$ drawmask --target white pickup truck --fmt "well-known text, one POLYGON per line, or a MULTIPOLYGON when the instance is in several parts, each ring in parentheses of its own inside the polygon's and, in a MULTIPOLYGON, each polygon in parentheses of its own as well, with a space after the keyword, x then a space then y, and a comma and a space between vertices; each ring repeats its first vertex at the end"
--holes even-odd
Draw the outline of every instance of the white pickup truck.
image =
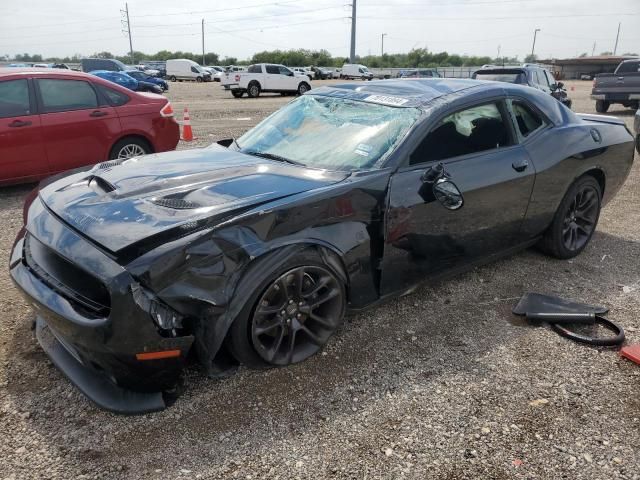
POLYGON ((282 65, 272 64, 256 64, 249 66, 246 72, 242 72, 230 73, 227 82, 223 82, 224 89, 231 91, 232 95, 237 98, 241 97, 246 93, 253 98, 257 97, 263 92, 268 92, 281 93, 282 95, 291 94, 297 94, 301 95, 311 89, 309 78, 305 75, 298 75, 288 68, 282 65))

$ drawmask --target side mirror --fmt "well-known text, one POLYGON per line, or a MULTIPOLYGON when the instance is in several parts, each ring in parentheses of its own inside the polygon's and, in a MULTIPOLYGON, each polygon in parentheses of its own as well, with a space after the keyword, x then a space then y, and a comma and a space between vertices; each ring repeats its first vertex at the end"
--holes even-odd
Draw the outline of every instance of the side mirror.
POLYGON ((557 88, 561 89, 564 88, 564 83, 562 82, 557 82, 556 84, 557 88))
POLYGON ((457 210, 463 206, 464 202, 462 194, 454 183, 445 178, 439 178, 433 185, 433 193, 436 199, 446 208, 450 210, 457 210))

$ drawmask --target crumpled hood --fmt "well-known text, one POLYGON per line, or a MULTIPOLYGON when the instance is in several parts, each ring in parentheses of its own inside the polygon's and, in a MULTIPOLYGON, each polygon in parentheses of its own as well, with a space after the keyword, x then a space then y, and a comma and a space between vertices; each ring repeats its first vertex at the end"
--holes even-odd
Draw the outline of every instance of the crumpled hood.
POLYGON ((147 238, 178 227, 181 236, 200 219, 227 219, 238 213, 267 202, 332 184, 344 180, 348 173, 321 171, 251 156, 216 145, 207 148, 156 154, 127 160, 104 162, 93 167, 61 178, 42 188, 39 194, 41 199, 49 209, 75 229, 113 253, 147 238))

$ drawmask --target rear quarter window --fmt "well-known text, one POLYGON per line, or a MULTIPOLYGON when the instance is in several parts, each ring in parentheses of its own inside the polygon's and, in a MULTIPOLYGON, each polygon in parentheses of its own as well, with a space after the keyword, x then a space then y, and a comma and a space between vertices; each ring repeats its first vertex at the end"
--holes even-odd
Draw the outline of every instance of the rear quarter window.
POLYGON ((28 81, 24 79, 4 81, 0 82, 0 118, 4 118, 27 115, 31 115, 30 107, 30 103, 28 85, 28 81))
POLYGON ((112 106, 120 106, 124 105, 129 102, 130 98, 129 96, 125 94, 105 86, 101 85, 96 85, 101 94, 107 99, 108 103, 112 106))

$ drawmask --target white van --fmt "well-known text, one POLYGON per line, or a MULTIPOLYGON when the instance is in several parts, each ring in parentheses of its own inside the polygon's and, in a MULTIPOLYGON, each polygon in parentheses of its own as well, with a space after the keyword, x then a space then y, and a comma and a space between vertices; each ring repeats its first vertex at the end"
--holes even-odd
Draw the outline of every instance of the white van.
POLYGON ((205 70, 197 63, 188 59, 171 59, 166 61, 166 77, 173 82, 180 80, 189 80, 199 82, 207 82, 212 80, 211 74, 205 70))
POLYGON ((369 71, 367 67, 363 65, 359 64, 344 64, 340 74, 340 78, 348 79, 352 79, 373 80, 373 73, 369 71))

